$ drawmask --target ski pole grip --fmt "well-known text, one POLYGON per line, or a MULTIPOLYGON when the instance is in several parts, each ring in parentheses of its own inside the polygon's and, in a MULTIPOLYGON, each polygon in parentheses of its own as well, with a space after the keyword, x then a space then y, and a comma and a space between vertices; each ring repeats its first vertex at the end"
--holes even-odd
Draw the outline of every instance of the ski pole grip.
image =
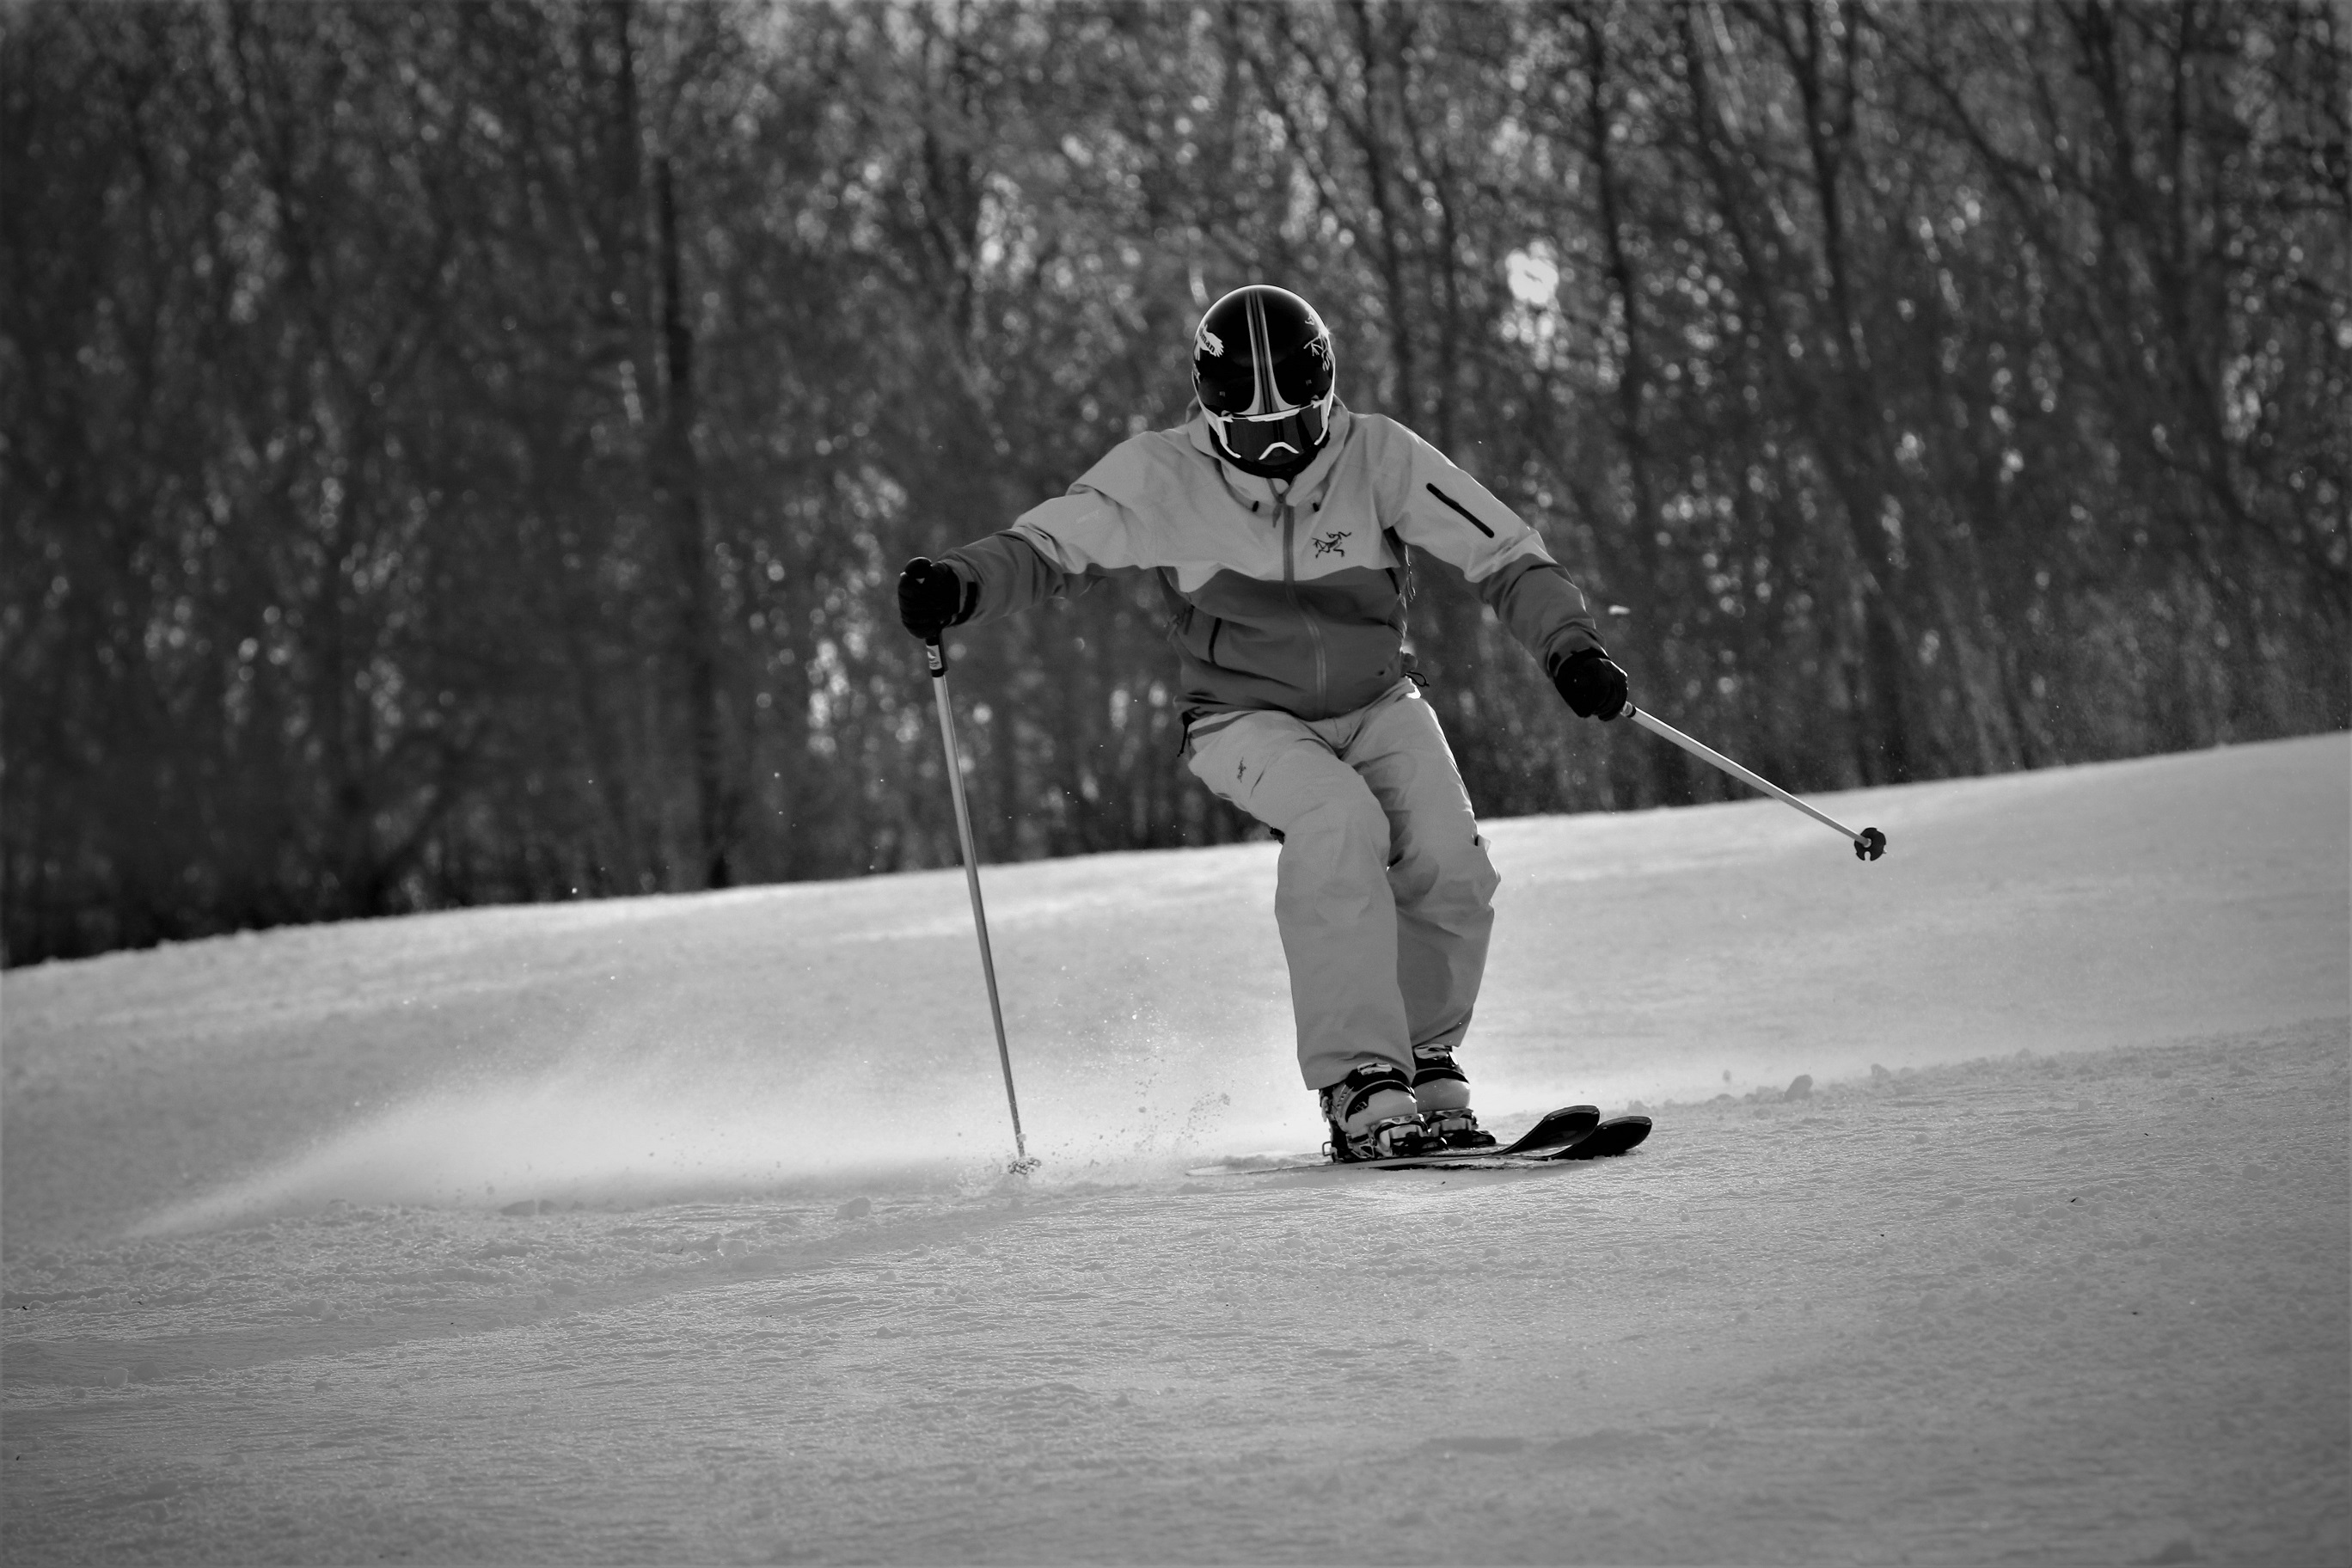
POLYGON ((936 638, 926 641, 925 647, 929 676, 935 679, 942 679, 948 671, 948 664, 942 643, 936 638))

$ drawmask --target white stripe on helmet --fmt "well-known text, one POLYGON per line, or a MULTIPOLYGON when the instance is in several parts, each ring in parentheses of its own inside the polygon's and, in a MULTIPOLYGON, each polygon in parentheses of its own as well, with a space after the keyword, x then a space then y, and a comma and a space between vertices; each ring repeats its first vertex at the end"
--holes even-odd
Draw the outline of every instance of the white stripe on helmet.
POLYGON ((1265 416, 1295 412, 1298 405, 1286 405, 1276 387, 1270 325, 1266 318, 1263 298, 1254 292, 1244 296, 1245 314, 1253 347, 1254 397, 1251 407, 1245 411, 1248 416, 1265 416))

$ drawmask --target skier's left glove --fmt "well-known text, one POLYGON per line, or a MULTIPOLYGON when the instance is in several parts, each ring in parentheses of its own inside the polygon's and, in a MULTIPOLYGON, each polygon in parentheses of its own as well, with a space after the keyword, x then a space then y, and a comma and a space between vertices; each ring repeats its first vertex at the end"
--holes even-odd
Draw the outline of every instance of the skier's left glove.
POLYGON ((1626 672, 1600 647, 1585 647, 1566 656, 1551 665, 1550 675, 1557 689, 1572 711, 1580 717, 1595 718, 1606 722, 1619 716, 1627 706, 1628 682, 1626 672))
POLYGON ((901 622, 911 634, 927 642, 935 641, 945 629, 969 618, 977 598, 977 583, 969 584, 949 565, 919 556, 908 562, 898 583, 898 600, 901 622))

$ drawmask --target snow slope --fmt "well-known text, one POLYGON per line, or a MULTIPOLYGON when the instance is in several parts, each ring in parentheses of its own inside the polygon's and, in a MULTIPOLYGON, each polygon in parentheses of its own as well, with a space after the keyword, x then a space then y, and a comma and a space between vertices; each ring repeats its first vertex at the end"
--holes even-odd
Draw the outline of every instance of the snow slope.
POLYGON ((1864 867, 1822 828, 1769 803, 1489 826, 1506 889, 1488 990, 1465 1057, 1491 1124, 1573 1099, 1648 1105, 1660 1132, 1634 1157, 1554 1172, 1208 1173, 1317 1142, 1311 1100, 1296 1082, 1265 846, 990 868, 989 906, 1037 1177, 1008 1182, 1004 1110, 959 873, 311 928, 13 972, 0 978, 1 1549, 10 1562, 88 1561, 2342 1561, 2352 1549, 2352 1268, 2347 1139, 2352 1121, 2352 748, 2336 737, 1832 798, 1830 810, 1889 832, 1889 858, 1864 867))

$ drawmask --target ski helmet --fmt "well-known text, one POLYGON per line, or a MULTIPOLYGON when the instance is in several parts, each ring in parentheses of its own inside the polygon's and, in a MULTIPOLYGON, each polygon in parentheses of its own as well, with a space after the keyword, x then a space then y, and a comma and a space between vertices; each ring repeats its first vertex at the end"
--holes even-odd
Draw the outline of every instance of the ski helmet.
POLYGON ((1195 333, 1193 356, 1193 384, 1219 449, 1240 468, 1254 473, 1279 478, 1303 468, 1328 439, 1336 378, 1330 332, 1311 306, 1299 296, 1279 288, 1255 284, 1229 292, 1209 308, 1195 333))

